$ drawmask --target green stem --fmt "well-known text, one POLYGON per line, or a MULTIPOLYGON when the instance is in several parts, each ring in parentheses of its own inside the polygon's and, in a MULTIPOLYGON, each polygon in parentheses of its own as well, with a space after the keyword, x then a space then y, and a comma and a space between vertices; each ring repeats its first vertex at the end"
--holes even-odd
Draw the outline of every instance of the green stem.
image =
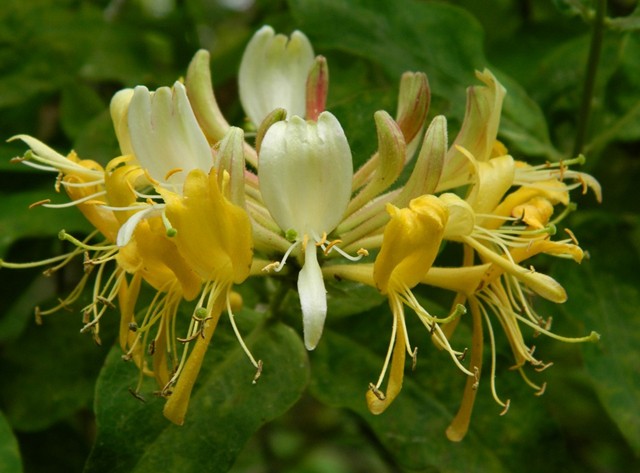
POLYGON ((585 83, 582 97, 582 101, 578 118, 577 132, 573 150, 573 156, 579 155, 583 150, 587 132, 589 117, 591 111, 591 107, 602 46, 604 29, 604 21, 606 10, 606 0, 598 0, 596 14, 594 22, 589 55, 585 77, 585 83))

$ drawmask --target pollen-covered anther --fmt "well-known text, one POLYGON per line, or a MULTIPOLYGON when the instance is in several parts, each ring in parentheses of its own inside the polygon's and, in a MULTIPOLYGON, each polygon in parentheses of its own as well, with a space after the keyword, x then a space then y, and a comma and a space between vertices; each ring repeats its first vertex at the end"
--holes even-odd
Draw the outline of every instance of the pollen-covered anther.
POLYGON ((184 169, 180 168, 173 168, 166 173, 164 177, 164 180, 167 181, 174 175, 178 173, 184 172, 184 169))
MULTIPOLYGON (((339 244, 343 241, 339 239, 337 239, 328 243, 326 247, 325 247, 323 251, 325 255, 328 255, 331 251, 335 245, 339 244)), ((320 246, 320 244, 316 244, 316 246, 320 246)))
POLYGON ((565 233, 567 233, 572 241, 575 245, 579 245, 579 243, 574 233, 568 228, 564 228, 565 233))
POLYGON ((480 376, 480 371, 478 367, 474 365, 473 370, 474 380, 475 380, 472 386, 473 391, 474 390, 477 390, 479 386, 480 376))
POLYGON ((278 271, 279 265, 280 267, 280 262, 276 261, 272 262, 273 263, 268 264, 262 268, 262 272, 278 271))
MULTIPOLYGON (((328 232, 324 231, 321 236, 320 240, 315 243, 316 247, 322 247, 327 241, 327 233, 328 232)), ((330 245, 333 246, 334 242, 330 245)), ((338 242, 340 241, 339 239, 338 242)))
POLYGON ((368 250, 364 248, 359 248, 356 253, 361 257, 364 257, 369 256, 369 252, 368 250))

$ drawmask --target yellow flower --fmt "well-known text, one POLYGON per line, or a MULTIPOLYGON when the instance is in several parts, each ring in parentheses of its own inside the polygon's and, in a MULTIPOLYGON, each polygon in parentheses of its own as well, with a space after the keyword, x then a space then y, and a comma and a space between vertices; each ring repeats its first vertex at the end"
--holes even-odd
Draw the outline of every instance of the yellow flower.
MULTIPOLYGON (((236 332, 230 300, 231 286, 242 282, 249 276, 252 259, 251 223, 245 211, 227 200, 219 187, 216 173, 214 169, 207 175, 199 170, 194 170, 187 175, 182 196, 167 190, 160 190, 166 204, 166 215, 176 232, 175 245, 188 264, 205 283, 205 287, 200 296, 187 339, 195 342, 187 357, 182 359, 180 365, 165 390, 170 395, 164 410, 165 416, 174 423, 183 424, 188 405, 190 394, 222 311, 226 308, 236 332)), ((250 359, 259 372, 262 363, 256 362, 243 344, 250 359)))
MULTIPOLYGON (((457 353, 452 350, 437 323, 444 323, 464 313, 464 308, 457 308, 451 316, 446 319, 439 319, 430 315, 416 300, 411 291, 422 279, 434 262, 443 238, 449 215, 448 207, 435 196, 425 195, 411 201, 408 208, 400 209, 388 203, 387 209, 391 218, 385 228, 382 246, 373 266, 373 279, 380 292, 387 295, 393 315, 393 322, 391 340, 383 368, 377 383, 371 385, 366 397, 370 411, 375 414, 383 412, 396 397, 402 386, 405 357, 405 350, 415 357, 408 337, 404 316, 404 303, 412 308, 426 327, 449 351, 458 364, 457 353), (380 388, 391 356, 391 370, 385 394, 380 388)), ((468 372, 460 364, 462 371, 468 372)))

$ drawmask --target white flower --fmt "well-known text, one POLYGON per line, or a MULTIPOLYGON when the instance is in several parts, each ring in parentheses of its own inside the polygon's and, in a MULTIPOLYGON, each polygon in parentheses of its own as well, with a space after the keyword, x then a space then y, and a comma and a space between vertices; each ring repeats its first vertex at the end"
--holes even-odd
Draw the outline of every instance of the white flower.
MULTIPOLYGON (((304 263, 298 277, 298 289, 302 307, 305 344, 308 349, 314 349, 321 336, 327 309, 325 286, 318 261, 316 244, 323 242, 328 234, 337 226, 344 214, 351 196, 351 184, 353 175, 352 158, 348 143, 341 126, 336 118, 328 112, 322 112, 316 122, 308 122, 295 115, 290 120, 278 122, 271 126, 267 132, 261 146, 258 169, 261 194, 265 204, 278 226, 289 235, 295 235, 295 240, 289 252, 299 245, 303 246, 304 263)), ((276 269, 282 268, 282 262, 276 269)))
POLYGON ((179 190, 190 170, 201 169, 207 174, 213 165, 213 159, 210 146, 199 126, 190 104, 183 84, 176 82, 172 88, 162 87, 153 92, 142 86, 136 87, 129 103, 127 122, 131 147, 139 165, 148 170, 150 176, 160 183, 179 190))
POLYGON ((305 117, 306 105, 306 83, 309 72, 314 63, 314 51, 308 39, 301 31, 294 31, 290 38, 280 34, 276 35, 271 26, 265 26, 256 32, 247 46, 243 55, 239 71, 239 96, 244 109, 251 122, 258 126, 268 114, 277 108, 284 108, 290 117, 296 115, 305 117))

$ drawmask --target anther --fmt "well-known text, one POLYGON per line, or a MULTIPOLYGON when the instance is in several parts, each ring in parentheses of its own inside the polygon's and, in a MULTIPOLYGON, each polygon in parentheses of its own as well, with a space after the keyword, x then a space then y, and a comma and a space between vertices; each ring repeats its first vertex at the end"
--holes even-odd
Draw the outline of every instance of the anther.
POLYGON ((276 261, 277 262, 273 262, 267 265, 262 268, 262 271, 267 272, 269 272, 273 270, 276 271, 280 264, 280 263, 276 261))
POLYGON ((567 233, 572 241, 575 245, 579 245, 579 243, 574 233, 568 228, 564 228, 565 233, 567 233))
POLYGON ((111 300, 108 299, 102 296, 98 296, 97 295, 96 300, 109 307, 110 308, 115 309, 116 307, 111 300))
POLYGON ((10 163, 13 164, 21 163, 22 162, 28 159, 27 158, 26 156, 24 157, 14 157, 10 159, 10 163))
POLYGON ((458 360, 462 362, 466 357, 468 350, 468 349, 466 346, 463 351, 460 355, 457 356, 458 360))
POLYGON ((132 322, 128 324, 128 329, 132 332, 137 332, 138 328, 138 327, 137 323, 133 322, 132 322))
POLYGON ((31 209, 32 209, 41 205, 50 203, 52 201, 49 199, 44 199, 30 204, 28 208, 31 209))
POLYGON ((417 357, 418 349, 417 345, 414 349, 414 350, 411 355, 412 359, 412 371, 415 371, 417 363, 417 357))
POLYGON ((41 325, 43 324, 43 320, 40 307, 38 306, 36 306, 34 310, 35 321, 36 325, 41 325))
POLYGON ((258 360, 257 363, 257 370, 252 382, 252 384, 256 384, 262 373, 263 365, 263 364, 262 360, 258 360))
POLYGON ((339 238, 328 243, 327 247, 324 250, 324 254, 327 255, 328 255, 334 246, 342 242, 339 238))
POLYGON ((369 255, 369 251, 364 248, 359 248, 356 253, 360 256, 363 257, 365 257, 369 255))
POLYGON ((183 169, 181 168, 173 168, 167 172, 164 178, 165 182, 169 180, 169 178, 178 173, 183 172, 183 169))
POLYGON ((504 407, 504 408, 500 414, 498 415, 503 416, 508 412, 510 405, 510 399, 508 399, 505 404, 504 407))
POLYGON ((534 395, 538 396, 542 396, 546 390, 547 384, 548 383, 544 382, 541 387, 534 395))
POLYGON ((156 342, 155 340, 152 340, 149 345, 148 348, 148 353, 150 356, 154 355, 156 342))
POLYGON ((541 366, 535 368, 535 369, 537 372, 541 372, 552 366, 553 366, 553 362, 550 362, 546 364, 543 363, 541 366))
MULTIPOLYGON (((320 247, 326 243, 327 241, 327 234, 326 232, 327 231, 323 232, 321 239, 319 241, 315 243, 316 247, 320 247)), ((330 244, 330 246, 333 246, 333 244, 330 244)), ((325 253, 326 255, 326 251, 325 249, 325 253)))
POLYGON ((480 374, 479 368, 476 366, 474 366, 473 369, 475 382, 473 383, 472 388, 473 390, 477 390, 479 386, 479 382, 480 374))
POLYGON ((381 391, 372 383, 370 383, 369 386, 369 388, 373 393, 380 401, 384 401, 386 398, 385 394, 381 391))
POLYGON ((131 388, 128 388, 129 393, 134 397, 140 401, 144 403, 146 403, 146 399, 136 391, 131 388))

